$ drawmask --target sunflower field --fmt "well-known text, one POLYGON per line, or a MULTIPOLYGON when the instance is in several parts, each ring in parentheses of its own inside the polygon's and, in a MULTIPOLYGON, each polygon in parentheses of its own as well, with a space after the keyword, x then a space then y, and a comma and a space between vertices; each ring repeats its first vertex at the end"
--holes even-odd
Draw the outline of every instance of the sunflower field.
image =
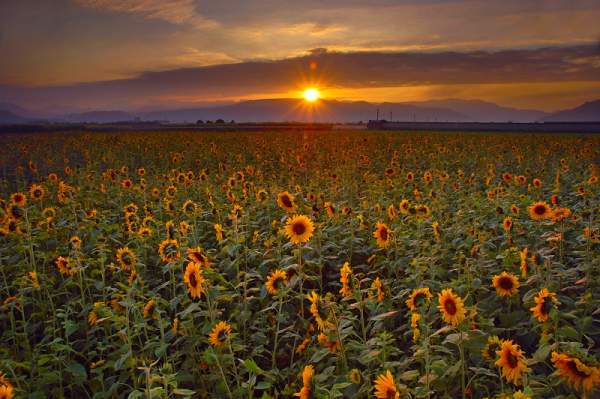
POLYGON ((0 398, 516 398, 600 398, 600 137, 591 135, 373 132, 344 130, 323 132, 132 132, 3 134, 0 144, 0 398))

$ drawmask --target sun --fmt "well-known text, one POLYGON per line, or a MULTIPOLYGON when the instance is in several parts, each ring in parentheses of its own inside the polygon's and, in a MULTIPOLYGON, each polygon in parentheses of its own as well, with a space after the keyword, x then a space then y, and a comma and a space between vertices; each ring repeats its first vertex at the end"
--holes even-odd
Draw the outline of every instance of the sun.
POLYGON ((303 92, 303 96, 305 100, 309 102, 313 102, 319 99, 320 97, 320 92, 315 88, 308 88, 303 92))

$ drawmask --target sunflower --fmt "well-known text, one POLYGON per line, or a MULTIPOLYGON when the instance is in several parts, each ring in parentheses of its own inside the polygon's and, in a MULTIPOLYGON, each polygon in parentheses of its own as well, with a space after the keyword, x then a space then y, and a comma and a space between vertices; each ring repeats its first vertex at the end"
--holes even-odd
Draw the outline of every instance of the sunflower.
POLYGON ((297 207, 297 206, 294 201, 296 199, 293 195, 286 191, 282 192, 277 195, 277 202, 278 206, 287 212, 291 213, 296 211, 297 207))
POLYGON ((30 272, 28 272, 28 277, 31 282, 34 289, 38 290, 40 289, 40 285, 38 277, 36 272, 34 271, 30 272))
POLYGON ((432 224, 432 228, 436 241, 439 241, 441 236, 441 229, 439 223, 440 222, 434 221, 432 224))
POLYGON ((362 376, 359 370, 355 368, 351 370, 348 375, 348 380, 354 384, 355 385, 361 384, 362 376))
POLYGON ((325 202, 324 207, 329 218, 333 217, 335 213, 335 209, 332 203, 330 202, 325 202))
POLYGON ((184 274, 184 281, 188 286, 188 290, 190 295, 193 299, 200 298, 204 291, 204 285, 203 287, 205 281, 203 277, 202 272, 198 264, 194 262, 189 262, 186 267, 184 274))
POLYGON ((534 300, 536 305, 530 309, 534 317, 541 323, 548 321, 551 309, 554 307, 557 302, 557 294, 550 292, 548 289, 544 288, 534 297, 534 300))
POLYGON ((551 219, 555 222, 563 221, 568 218, 571 214, 571 213, 570 209, 566 208, 558 207, 553 210, 551 215, 550 216, 551 219))
POLYGON ((539 201, 528 207, 530 217, 534 220, 544 220, 550 218, 552 214, 552 212, 550 208, 546 202, 539 201))
POLYGON ((19 207, 24 207, 27 201, 27 198, 23 193, 19 192, 15 193, 13 193, 10 198, 11 199, 11 203, 19 207))
POLYGON ((461 298, 453 293, 452 289, 445 289, 440 293, 438 295, 438 299, 439 303, 438 308, 442 315, 445 322, 454 326, 458 326, 465 318, 465 310, 463 302, 461 298))
POLYGON ((226 321, 221 321, 215 325, 211 331, 209 335, 209 343, 215 347, 219 347, 224 345, 230 336, 232 332, 232 328, 226 321))
POLYGON ((483 358, 488 361, 496 363, 497 359, 497 351, 500 350, 502 342, 499 337, 494 335, 487 338, 487 342, 485 346, 481 352, 483 358))
POLYGON ((190 200, 186 200, 183 204, 182 206, 182 210, 185 215, 190 217, 194 215, 197 211, 198 210, 198 206, 194 201, 190 200))
POLYGON ((387 209, 387 213, 388 217, 390 220, 394 220, 397 216, 397 214, 394 204, 390 204, 388 208, 387 209))
POLYGON ((507 233, 511 231, 513 224, 512 218, 509 216, 508 216, 504 218, 503 223, 503 227, 504 229, 507 233))
POLYGON ((187 248, 187 259, 194 263, 206 268, 210 267, 210 262, 208 257, 202 248, 198 247, 193 248, 187 248))
POLYGON ((169 263, 174 261, 180 257, 179 250, 179 246, 177 240, 171 239, 167 239, 162 241, 159 245, 158 252, 163 262, 169 263))
POLYGON ((378 399, 400 399, 400 394, 391 373, 388 369, 385 373, 381 374, 374 380, 375 396, 378 399))
POLYGON ((303 386, 300 391, 293 395, 302 399, 309 399, 311 391, 311 386, 314 373, 314 365, 308 365, 303 368, 302 375, 303 386))
POLYGON ((320 296, 314 291, 312 291, 305 297, 311 302, 310 311, 316 322, 320 330, 323 331, 329 327, 331 323, 326 320, 328 316, 320 296))
POLYGON ((385 224, 377 221, 376 225, 376 229, 373 233, 373 237, 376 237, 377 245, 381 248, 385 248, 390 244, 391 234, 389 227, 385 224))
POLYGON ((512 204, 510 210, 511 208, 511 213, 514 215, 518 215, 519 213, 519 208, 514 204, 512 204))
POLYGON ((496 366, 501 367, 502 376, 509 382, 513 383, 515 385, 521 385, 522 375, 530 370, 527 368, 524 355, 518 344, 516 344, 511 340, 503 340, 499 350, 495 353, 500 357, 495 363, 496 366))
POLYGON ((143 314, 144 318, 146 318, 150 317, 154 318, 156 317, 154 313, 156 303, 154 299, 150 299, 144 306, 143 310, 143 314))
POLYGON ((408 199, 402 199, 399 205, 399 209, 401 213, 405 215, 409 213, 409 211, 410 203, 408 199))
POLYGON ((38 201, 44 198, 46 192, 45 188, 41 185, 37 184, 32 184, 32 185, 29 190, 29 194, 31 199, 35 201, 38 201))
POLYGON ((116 258, 118 263, 120 267, 124 270, 128 271, 135 267, 136 261, 136 257, 132 250, 127 247, 117 249, 116 258))
POLYGON ((67 276, 71 276, 75 274, 76 270, 71 266, 70 262, 70 258, 61 256, 58 256, 55 260, 55 264, 57 268, 61 274, 67 276))
POLYGON ((352 270, 349 263, 345 262, 340 270, 340 283, 343 285, 339 291, 340 294, 347 297, 351 297, 352 291, 350 286, 351 280, 352 270))
POLYGON ((600 368, 597 366, 591 366, 584 363, 578 358, 569 354, 553 352, 552 355, 552 362, 560 375, 566 382, 577 390, 583 389, 583 391, 588 392, 592 390, 597 386, 600 385, 600 368))
POLYGON ((420 332, 418 323, 421 319, 421 315, 420 314, 416 312, 412 312, 411 317, 411 326, 413 334, 413 342, 417 342, 420 336, 420 332))
POLYGON ((414 312, 418 311, 420 306, 427 303, 432 299, 432 295, 428 286, 423 288, 418 288, 413 290, 409 298, 405 302, 409 309, 414 312))
POLYGON ((266 281, 265 286, 268 293, 272 295, 276 295, 279 291, 281 287, 287 285, 288 280, 287 279, 287 275, 285 271, 280 269, 277 269, 269 274, 266 281))
POLYGON ((9 380, 7 379, 3 373, 0 373, 0 399, 12 399, 13 397, 13 390, 14 390, 13 386, 9 380))
POLYGON ((498 295, 504 297, 508 297, 513 295, 517 293, 520 284, 516 276, 510 273, 503 271, 501 274, 497 275, 492 278, 492 286, 495 288, 498 295))
POLYGON ((222 225, 220 224, 214 224, 215 236, 217 241, 222 241, 223 239, 223 232, 222 225))
POLYGON ((373 282, 371 286, 372 289, 376 290, 376 299, 378 303, 382 303, 385 297, 385 296, 383 288, 383 284, 378 276, 373 282))
POLYGON ((82 243, 81 239, 77 236, 72 236, 69 241, 71 245, 74 250, 79 250, 81 247, 81 243, 82 243))
POLYGON ((527 257, 528 259, 528 247, 524 247, 522 251, 519 252, 520 260, 521 278, 526 278, 528 270, 527 257))
POLYGON ((295 215, 288 219, 285 226, 285 233, 292 243, 299 244, 309 241, 312 236, 314 229, 313 223, 308 216, 302 215, 295 215))

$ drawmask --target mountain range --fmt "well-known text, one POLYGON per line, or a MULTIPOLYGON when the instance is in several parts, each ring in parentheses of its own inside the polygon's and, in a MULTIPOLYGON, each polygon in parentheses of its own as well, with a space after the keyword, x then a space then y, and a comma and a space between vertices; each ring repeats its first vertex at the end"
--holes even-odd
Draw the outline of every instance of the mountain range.
POLYGON ((19 124, 40 122, 101 123, 139 121, 160 121, 180 123, 194 123, 199 120, 211 120, 222 119, 226 121, 247 122, 365 122, 376 118, 397 121, 482 122, 553 122, 564 121, 569 122, 600 121, 600 100, 587 102, 575 108, 551 113, 535 110, 511 108, 484 101, 455 99, 394 103, 390 102, 376 103, 361 101, 318 100, 315 104, 296 99, 266 99, 244 101, 228 104, 192 106, 183 108, 167 109, 147 109, 130 111, 116 110, 91 110, 83 112, 64 113, 36 112, 14 104, 0 104, 0 124, 19 124))

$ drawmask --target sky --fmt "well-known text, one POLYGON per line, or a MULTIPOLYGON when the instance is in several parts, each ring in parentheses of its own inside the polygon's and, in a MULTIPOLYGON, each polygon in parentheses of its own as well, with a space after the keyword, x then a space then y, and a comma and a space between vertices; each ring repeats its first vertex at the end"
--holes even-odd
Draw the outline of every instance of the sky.
POLYGON ((0 0, 0 100, 31 108, 137 109, 296 96, 309 86, 317 86, 326 99, 404 102, 449 98, 481 99, 509 106, 550 111, 572 107, 600 96, 600 0, 506 0, 502 1, 436 0, 216 0, 0 0))

